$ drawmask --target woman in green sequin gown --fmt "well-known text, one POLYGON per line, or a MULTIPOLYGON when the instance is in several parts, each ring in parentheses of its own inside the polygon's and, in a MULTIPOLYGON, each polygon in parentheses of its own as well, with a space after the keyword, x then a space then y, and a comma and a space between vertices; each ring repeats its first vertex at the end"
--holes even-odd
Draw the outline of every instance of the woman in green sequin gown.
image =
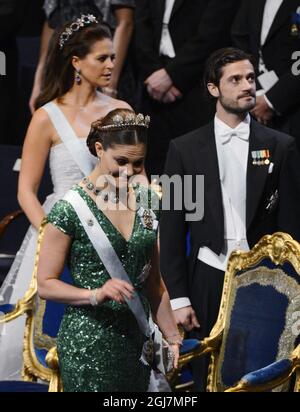
MULTIPOLYGON (((127 392, 148 391, 151 368, 140 360, 145 339, 135 317, 124 300, 124 296, 131 298, 134 287, 141 300, 147 315, 151 311, 164 335, 169 341, 175 356, 174 365, 177 361, 180 339, 171 308, 168 294, 161 279, 158 267, 157 232, 153 227, 149 227, 138 213, 128 209, 124 211, 101 210, 97 197, 81 183, 73 188, 84 200, 110 241, 131 280, 132 284, 111 278, 89 239, 75 211, 69 202, 65 200, 58 201, 47 218, 48 223, 40 253, 38 272, 38 290, 41 297, 67 303, 67 308, 60 327, 57 342, 60 368, 64 391, 116 391, 127 392), (58 279, 67 257, 74 285, 67 285, 58 279), (98 305, 93 307, 92 293, 96 298, 98 305)), ((146 145, 146 125, 131 125, 127 131, 117 128, 104 133, 100 126, 112 124, 116 115, 125 117, 131 111, 124 109, 116 109, 99 122, 93 125, 88 141, 91 152, 102 159, 88 178, 90 182, 96 182, 98 177, 104 175, 113 176, 118 187, 120 180, 115 171, 126 167, 126 172, 129 177, 139 173, 143 167, 146 145)), ((150 190, 138 185, 128 190, 128 202, 133 205, 144 199, 151 200, 158 206, 157 196, 150 190)), ((160 211, 152 208, 158 221, 160 211)), ((149 208, 143 203, 144 209, 149 208)))

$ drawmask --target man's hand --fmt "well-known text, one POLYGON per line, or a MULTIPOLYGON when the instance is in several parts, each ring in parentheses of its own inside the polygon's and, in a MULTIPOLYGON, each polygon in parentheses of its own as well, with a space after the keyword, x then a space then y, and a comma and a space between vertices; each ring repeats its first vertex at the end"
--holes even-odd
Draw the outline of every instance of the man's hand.
POLYGON ((159 69, 151 74, 145 81, 149 95, 155 100, 161 101, 163 97, 163 96, 173 85, 173 84, 172 80, 168 74, 165 69, 159 69))
POLYGON ((164 95, 162 99, 162 102, 165 103, 172 103, 176 101, 178 99, 182 97, 182 93, 174 86, 172 86, 164 95))
POLYGON ((178 309, 173 312, 177 323, 178 325, 182 325, 183 327, 186 331, 190 331, 194 328, 198 328, 201 326, 200 325, 197 319, 195 312, 192 307, 193 306, 189 306, 182 308, 178 309))
POLYGON ((271 120, 274 114, 274 111, 270 108, 265 99, 263 95, 262 96, 258 96, 256 99, 256 105, 252 111, 251 112, 254 117, 261 123, 265 125, 271 120))

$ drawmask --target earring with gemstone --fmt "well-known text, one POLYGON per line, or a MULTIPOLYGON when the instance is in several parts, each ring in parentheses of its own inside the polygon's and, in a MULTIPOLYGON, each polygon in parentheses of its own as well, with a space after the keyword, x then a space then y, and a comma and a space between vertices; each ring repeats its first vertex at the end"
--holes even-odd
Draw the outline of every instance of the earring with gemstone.
POLYGON ((81 83, 80 70, 77 70, 76 68, 75 77, 75 81, 79 86, 81 83))

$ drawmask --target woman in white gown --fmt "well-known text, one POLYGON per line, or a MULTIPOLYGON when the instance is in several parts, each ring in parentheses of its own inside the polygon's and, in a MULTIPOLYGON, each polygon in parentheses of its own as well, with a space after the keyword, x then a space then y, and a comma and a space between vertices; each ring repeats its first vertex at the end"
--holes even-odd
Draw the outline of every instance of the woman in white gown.
MULTIPOLYGON (((37 109, 33 116, 24 143, 18 192, 18 200, 31 224, 14 262, 0 290, 0 304, 14 304, 23 296, 29 285, 33 269, 38 227, 44 217, 57 200, 61 199, 67 191, 85 175, 89 174, 95 165, 94 158, 90 155, 85 142, 92 122, 116 108, 131 108, 127 103, 108 97, 97 90, 108 86, 113 68, 114 54, 110 32, 106 26, 97 22, 93 16, 88 15, 75 22, 67 24, 53 36, 49 50, 42 91, 37 101, 37 109), (48 155, 53 186, 53 193, 48 197, 42 206, 36 196, 48 155)), ((5 325, 0 331, 0 380, 19 380, 22 364, 22 352, 25 315, 5 325)))

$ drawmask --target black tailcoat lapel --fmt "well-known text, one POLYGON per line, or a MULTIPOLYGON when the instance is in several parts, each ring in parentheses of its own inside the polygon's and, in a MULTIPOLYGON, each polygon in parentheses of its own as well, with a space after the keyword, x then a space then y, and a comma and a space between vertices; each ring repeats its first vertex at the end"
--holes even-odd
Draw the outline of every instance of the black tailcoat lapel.
POLYGON ((163 19, 165 8, 165 6, 166 0, 154 0, 150 0, 154 2, 155 1, 155 14, 158 22, 159 21, 162 25, 163 19))
POLYGON ((175 0, 175 2, 172 10, 171 17, 175 14, 173 13, 176 13, 184 2, 185 1, 187 0, 175 0))
POLYGON ((246 227, 248 229, 254 218, 258 208, 268 175, 269 165, 253 165, 252 151, 269 150, 270 154, 270 160, 272 163, 273 144, 272 140, 265 137, 264 128, 260 126, 257 122, 251 120, 250 130, 247 175, 246 202, 246 227))
POLYGON ((261 34, 263 18, 264 10, 266 2, 266 0, 256 0, 251 2, 251 14, 250 18, 252 22, 253 20, 253 24, 251 27, 255 30, 252 34, 255 39, 253 43, 259 45, 261 44, 261 34))
MULTIPOLYGON (((199 139, 199 153, 194 155, 199 156, 198 163, 201 171, 205 170, 204 181, 204 185, 205 207, 209 207, 211 213, 216 224, 216 227, 220 229, 223 238, 224 236, 224 221, 222 195, 219 172, 218 160, 215 140, 214 125, 213 121, 202 129, 203 130, 199 139)), ((204 209, 204 217, 206 212, 204 209)))

